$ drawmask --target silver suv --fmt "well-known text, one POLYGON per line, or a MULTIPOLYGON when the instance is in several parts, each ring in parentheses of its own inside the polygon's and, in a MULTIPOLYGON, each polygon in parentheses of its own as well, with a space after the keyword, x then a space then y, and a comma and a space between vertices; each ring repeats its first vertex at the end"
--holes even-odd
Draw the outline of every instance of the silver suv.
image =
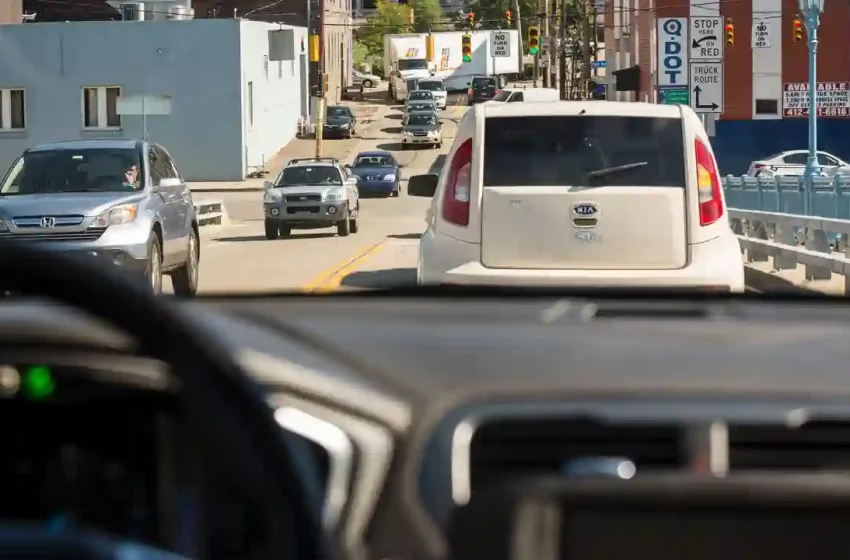
POLYGON ((334 158, 305 158, 291 160, 274 181, 265 183, 264 208, 266 237, 270 240, 290 236, 292 229, 312 229, 336 227, 338 235, 345 236, 359 231, 359 192, 357 186, 357 178, 350 174, 348 168, 334 158))
POLYGON ((170 274, 175 294, 192 295, 197 291, 200 249, 198 227, 191 194, 168 152, 159 145, 137 140, 86 140, 42 144, 25 151, 12 165, 0 184, 0 239, 49 244, 49 248, 100 260, 103 264, 127 273, 133 278, 145 281, 154 293, 161 293, 163 273, 170 274))

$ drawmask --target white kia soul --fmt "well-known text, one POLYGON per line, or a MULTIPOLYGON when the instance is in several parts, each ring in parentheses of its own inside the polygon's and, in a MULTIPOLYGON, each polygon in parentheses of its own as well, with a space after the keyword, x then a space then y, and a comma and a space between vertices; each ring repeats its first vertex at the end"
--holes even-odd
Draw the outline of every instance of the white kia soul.
POLYGON ((737 292, 744 291, 744 265, 739 244, 730 227, 715 157, 701 121, 688 106, 589 101, 575 102, 485 104, 470 109, 463 118, 441 174, 410 177, 409 195, 434 197, 426 218, 428 228, 421 238, 418 267, 418 284, 610 287, 678 287, 737 292))

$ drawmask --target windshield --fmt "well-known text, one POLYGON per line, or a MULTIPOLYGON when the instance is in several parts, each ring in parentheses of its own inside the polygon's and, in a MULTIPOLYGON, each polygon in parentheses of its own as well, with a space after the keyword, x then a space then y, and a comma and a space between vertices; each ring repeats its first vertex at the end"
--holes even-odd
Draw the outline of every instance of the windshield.
POLYGON ((494 97, 493 95, 492 101, 505 102, 509 99, 513 92, 504 90, 497 93, 494 97))
POLYGON ((491 78, 487 77, 474 77, 472 83, 472 87, 478 89, 476 88, 481 88, 495 85, 495 80, 491 78))
POLYGON ((393 158, 390 156, 359 156, 355 161, 353 167, 391 167, 395 165, 393 158))
POLYGON ((122 192, 140 190, 143 186, 139 154, 137 150, 130 148, 124 149, 101 148, 97 149, 53 150, 27 152, 13 165, 0 187, 0 194, 5 195, 49 194, 75 192, 122 192))
POLYGON ((433 100, 433 94, 429 91, 415 91, 410 93, 408 99, 411 100, 433 100))
POLYGON ((287 187, 309 185, 342 185, 342 179, 339 172, 335 167, 329 166, 318 166, 314 167, 302 166, 285 168, 276 184, 277 187, 287 187))
POLYGON ((428 66, 426 60, 422 59, 403 59, 398 61, 398 68, 400 71, 413 70, 427 70, 428 66))
POLYGON ((438 81, 419 81, 419 89, 423 90, 434 91, 445 91, 446 89, 443 83, 438 81))
POLYGON ((435 111, 436 109, 434 104, 429 102, 430 103, 412 103, 408 106, 409 112, 422 111, 435 111))
POLYGON ((422 114, 413 114, 408 117, 407 122, 407 126, 413 126, 436 125, 438 122, 436 115, 422 114))
POLYGON ((348 107, 338 107, 334 106, 327 109, 327 116, 330 118, 348 118, 351 116, 348 107))
POLYGON ((484 181, 486 185, 505 186, 581 185, 588 181, 587 173, 623 166, 629 167, 605 176, 605 184, 612 186, 676 186, 685 188, 685 166, 681 119, 604 116, 527 117, 488 118, 485 129, 484 156, 484 181), (523 161, 525 165, 517 166, 515 161, 523 161))

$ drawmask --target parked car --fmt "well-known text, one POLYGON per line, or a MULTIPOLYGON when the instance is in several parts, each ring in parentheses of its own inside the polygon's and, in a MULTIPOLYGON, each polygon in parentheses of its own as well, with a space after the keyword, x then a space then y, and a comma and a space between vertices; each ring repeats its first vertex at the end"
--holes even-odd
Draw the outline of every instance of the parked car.
POLYGON ((375 75, 362 72, 357 70, 352 70, 352 85, 363 85, 363 87, 368 89, 378 87, 381 83, 381 78, 375 75))
MULTIPOLYGON (((759 160, 753 161, 750 165, 746 175, 751 177, 794 176, 802 176, 805 170, 805 166, 808 159, 808 150, 793 150, 779 153, 759 160)), ((838 173, 845 174, 850 174, 850 164, 834 155, 824 151, 817 151, 818 163, 825 174, 829 176, 833 176, 838 173)))
POLYGON ((351 167, 350 171, 358 180, 357 186, 360 193, 385 194, 392 197, 397 197, 400 193, 401 170, 392 153, 385 151, 366 151, 358 154, 351 167))
POLYGON ((293 229, 313 229, 336 227, 339 237, 359 232, 360 216, 359 194, 356 177, 351 176, 337 158, 304 158, 291 160, 281 171, 273 182, 266 181, 263 205, 265 220, 265 236, 270 240, 289 236, 293 229))
POLYGON ((328 107, 326 113, 326 119, 323 125, 323 137, 328 138, 336 137, 349 139, 356 134, 357 119, 349 107, 342 105, 328 107))
POLYGON ((440 120, 436 114, 430 113, 416 113, 408 116, 403 123, 402 132, 402 149, 406 149, 412 145, 421 145, 423 144, 438 148, 442 146, 442 130, 440 120))
POLYGON ((443 80, 438 78, 424 78, 419 80, 418 85, 418 89, 432 92, 436 106, 440 109, 447 109, 447 98, 448 94, 443 80))
POLYGON ((569 287, 678 288, 719 292, 744 291, 744 267, 739 242, 731 228, 716 159, 699 116, 688 106, 676 105, 584 101, 578 102, 500 104, 487 105, 468 113, 460 124, 441 175, 418 175, 408 179, 408 195, 433 197, 419 245, 418 283, 423 284, 448 284, 569 287))
POLYGON ((192 295, 197 292, 200 249, 198 226, 191 194, 169 153, 160 145, 138 140, 80 140, 42 144, 24 151, 11 166, 0 185, 0 240, 44 243, 51 249, 98 260, 106 267, 111 267, 138 281, 144 280, 152 292, 161 293, 163 273, 170 275, 175 294, 192 295))

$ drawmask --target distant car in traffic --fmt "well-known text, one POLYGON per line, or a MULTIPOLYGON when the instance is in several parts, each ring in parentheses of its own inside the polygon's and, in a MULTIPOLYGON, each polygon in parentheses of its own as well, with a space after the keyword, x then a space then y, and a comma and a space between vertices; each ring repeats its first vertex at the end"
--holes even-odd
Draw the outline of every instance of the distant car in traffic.
POLYGON ((506 88, 499 91, 488 101, 484 102, 488 104, 506 102, 510 103, 519 102, 532 102, 555 101, 560 101, 560 94, 558 90, 550 88, 532 88, 528 89, 510 88, 506 88))
POLYGON ((739 241, 731 229, 716 159, 700 119, 689 106, 641 103, 584 101, 548 103, 503 103, 478 107, 461 121, 442 173, 409 177, 408 195, 434 197, 426 218, 427 228, 419 240, 418 284, 446 284, 578 287, 681 288, 712 292, 739 292, 744 290, 744 268, 739 241))
POLYGON ((405 118, 411 114, 416 113, 430 113, 439 116, 439 112, 433 101, 412 101, 405 105, 403 113, 403 118, 405 118))
POLYGON ((436 105, 435 100, 435 96, 433 92, 426 90, 421 90, 417 89, 408 93, 405 99, 405 105, 415 102, 430 101, 436 105))
POLYGON ((362 85, 363 87, 368 89, 378 87, 381 83, 381 78, 375 75, 362 72, 357 70, 352 70, 352 85, 362 85))
POLYGON ((346 236, 359 231, 360 210, 358 182, 336 158, 304 158, 291 160, 281 171, 274 181, 265 181, 263 206, 266 238, 270 240, 290 236, 293 229, 313 229, 336 227, 338 236, 346 236))
POLYGON ((405 120, 402 129, 402 149, 406 149, 412 145, 427 145, 438 148, 442 146, 442 129, 439 117, 435 114, 431 113, 416 113, 408 116, 405 120))
POLYGON ((115 269, 137 281, 143 281, 155 295, 162 291, 163 274, 170 274, 174 292, 179 295, 193 295, 197 292, 200 251, 199 231, 192 196, 173 159, 161 145, 139 140, 78 140, 37 145, 23 152, 13 163, 0 184, 0 241, 38 242, 51 249, 98 261, 102 266, 115 269))
POLYGON ((496 77, 488 76, 473 76, 467 93, 469 106, 471 105, 492 99, 499 91, 499 84, 496 77))
POLYGON ((350 107, 342 105, 328 107, 326 113, 326 119, 323 126, 323 136, 327 138, 336 137, 346 138, 350 139, 356 132, 357 120, 350 107))
MULTIPOLYGON (((808 150, 792 150, 779 153, 759 160, 753 161, 750 165, 746 175, 753 177, 794 176, 802 176, 805 170, 805 166, 808 159, 808 150)), ((817 151, 818 163, 824 173, 830 177, 838 173, 843 175, 850 174, 850 164, 830 153, 823 151, 817 151)))
POLYGON ((434 97, 435 103, 438 109, 447 109, 447 104, 448 94, 443 80, 438 78, 424 78, 419 80, 418 85, 418 90, 424 90, 431 91, 434 97))
POLYGON ((399 166, 392 153, 385 151, 368 151, 357 154, 351 167, 351 173, 358 178, 357 188, 361 194, 385 194, 392 197, 397 197, 400 193, 401 171, 399 166))

